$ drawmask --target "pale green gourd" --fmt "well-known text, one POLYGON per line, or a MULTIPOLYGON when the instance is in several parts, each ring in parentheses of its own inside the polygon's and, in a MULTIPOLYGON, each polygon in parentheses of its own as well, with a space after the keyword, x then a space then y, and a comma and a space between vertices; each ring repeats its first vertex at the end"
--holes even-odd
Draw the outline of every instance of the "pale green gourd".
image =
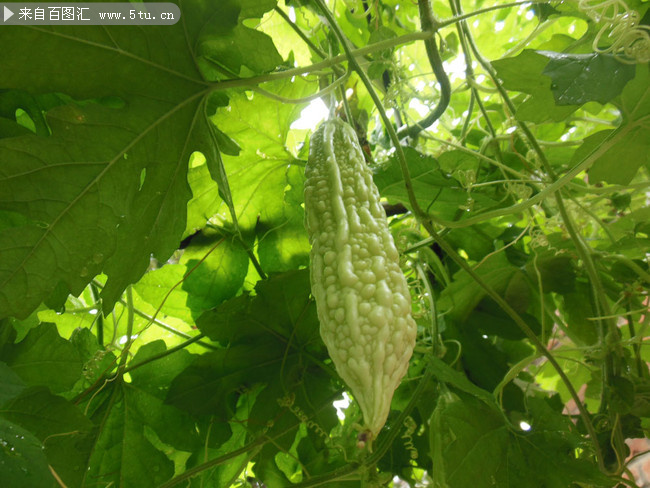
POLYGON ((316 301, 321 335, 339 374, 349 387, 362 411, 366 428, 374 439, 386 422, 393 394, 407 370, 415 343, 417 328, 411 314, 411 300, 406 280, 399 265, 399 258, 371 172, 365 162, 354 130, 339 118, 323 123, 311 138, 309 158, 306 168, 305 199, 306 225, 311 245, 311 287, 316 301))

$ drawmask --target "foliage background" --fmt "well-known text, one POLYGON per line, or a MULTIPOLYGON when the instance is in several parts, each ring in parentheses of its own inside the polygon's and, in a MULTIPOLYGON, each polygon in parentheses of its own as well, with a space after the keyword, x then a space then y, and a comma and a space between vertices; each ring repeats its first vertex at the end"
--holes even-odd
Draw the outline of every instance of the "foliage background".
POLYGON ((0 273, 0 479, 10 487, 124 487, 327 486, 392 485, 501 487, 634 486, 626 477, 627 438, 645 437, 650 409, 647 360, 648 198, 650 89, 647 33, 625 53, 617 42, 634 29, 615 14, 638 12, 637 22, 647 26, 647 2, 628 1, 493 4, 480 1, 432 2, 434 17, 421 29, 421 11, 429 2, 365 1, 183 0, 181 20, 173 26, 3 27, 0 31, 0 273), (372 453, 357 448, 359 412, 353 399, 341 416, 343 388, 319 336, 315 306, 309 295, 309 247, 303 225, 302 190, 309 135, 327 111, 319 96, 355 125, 384 198, 411 290, 420 335, 409 373, 395 395, 391 416, 372 453), (450 104, 435 124, 417 127, 447 97, 442 69, 449 78, 450 104))

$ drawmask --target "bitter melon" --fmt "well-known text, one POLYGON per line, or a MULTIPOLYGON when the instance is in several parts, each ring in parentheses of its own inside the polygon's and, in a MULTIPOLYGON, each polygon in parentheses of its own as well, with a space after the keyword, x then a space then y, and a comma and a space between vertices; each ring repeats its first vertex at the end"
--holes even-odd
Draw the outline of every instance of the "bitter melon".
POLYGON ((406 372, 416 339, 417 327, 411 315, 411 301, 407 282, 399 264, 399 258, 371 171, 366 164, 354 130, 339 118, 323 122, 311 137, 309 156, 305 172, 305 223, 311 245, 311 288, 316 302, 321 335, 338 373, 348 386, 362 411, 366 430, 374 439, 385 424, 394 392, 406 372))

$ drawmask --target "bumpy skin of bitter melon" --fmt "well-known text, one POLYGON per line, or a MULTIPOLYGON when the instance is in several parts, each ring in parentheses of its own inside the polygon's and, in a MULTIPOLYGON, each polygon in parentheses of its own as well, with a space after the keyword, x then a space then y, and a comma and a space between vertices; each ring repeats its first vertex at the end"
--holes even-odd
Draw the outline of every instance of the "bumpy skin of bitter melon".
POLYGON ((311 287, 316 301, 321 335, 339 374, 349 387, 362 411, 366 428, 375 438, 385 423, 393 394, 407 370, 415 343, 417 328, 411 314, 411 300, 406 280, 399 266, 399 258, 371 172, 365 162, 355 133, 351 127, 339 119, 324 122, 311 138, 309 160, 306 166, 305 201, 306 225, 311 245, 311 287))

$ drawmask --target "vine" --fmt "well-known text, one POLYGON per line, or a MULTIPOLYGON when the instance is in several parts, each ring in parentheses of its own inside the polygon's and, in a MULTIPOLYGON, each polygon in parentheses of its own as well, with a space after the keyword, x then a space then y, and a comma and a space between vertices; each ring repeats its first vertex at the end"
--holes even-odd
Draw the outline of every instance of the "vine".
POLYGON ((640 16, 638 12, 629 8, 624 0, 578 0, 578 8, 596 23, 603 24, 596 35, 592 43, 593 50, 602 53, 613 53, 619 61, 630 63, 645 63, 650 62, 650 26, 640 24, 640 16), (605 48, 601 47, 604 35, 610 40, 611 44, 605 48))

